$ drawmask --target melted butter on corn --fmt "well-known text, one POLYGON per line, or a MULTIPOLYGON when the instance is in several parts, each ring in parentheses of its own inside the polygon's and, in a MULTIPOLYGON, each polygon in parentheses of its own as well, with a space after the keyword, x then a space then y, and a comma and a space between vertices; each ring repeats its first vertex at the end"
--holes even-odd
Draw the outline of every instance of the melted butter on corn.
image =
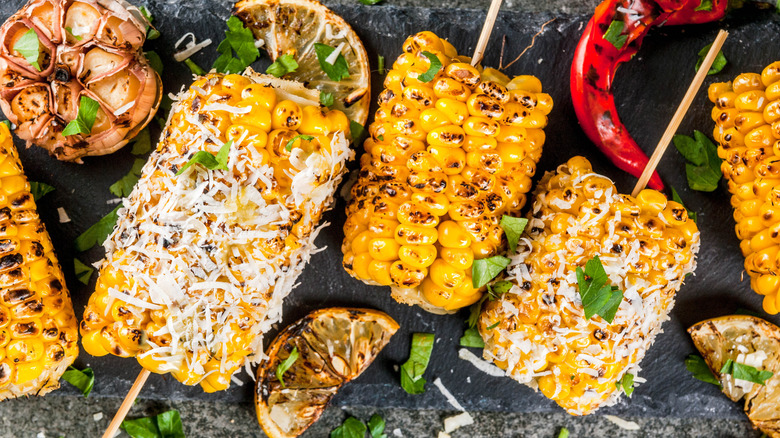
POLYGON ((258 362, 262 356, 262 334, 281 319, 281 305, 313 251, 320 217, 331 201, 347 161, 354 155, 346 138, 350 123, 342 112, 321 109, 311 91, 300 91, 300 85, 253 74, 247 76, 211 74, 196 81, 177 103, 156 151, 151 156, 135 189, 119 211, 118 225, 105 244, 107 255, 81 325, 84 348, 92 355, 136 356, 143 367, 157 373, 169 373, 187 385, 199 384, 208 392, 226 389, 238 368, 258 362), (232 141, 226 170, 210 171, 198 164, 175 176, 196 152, 205 150, 215 154, 227 141, 232 141))
POLYGON ((719 145, 718 154, 723 160, 721 168, 732 196, 731 203, 734 208, 735 229, 745 260, 744 266, 751 279, 751 288, 763 297, 763 308, 767 313, 776 314, 780 311, 780 209, 780 61, 768 65, 761 74, 749 73, 738 75, 733 82, 712 84, 709 88, 709 98, 715 105, 712 112, 712 117, 716 124, 713 134, 719 145))
POLYGON ((394 299, 438 313, 451 312, 478 301, 484 291, 472 288, 471 269, 473 261, 499 254, 506 246, 499 222, 503 214, 516 216, 524 205, 545 139, 544 128, 553 103, 549 95, 543 93, 540 81, 532 76, 519 76, 511 80, 496 70, 471 67, 468 58, 459 56, 452 45, 430 32, 421 32, 407 39, 403 47, 404 51, 387 74, 374 123, 368 129, 370 138, 365 141, 359 178, 353 187, 344 228, 343 265, 352 276, 372 284, 392 286, 394 299), (423 51, 437 56, 443 65, 430 82, 422 82, 418 77, 428 70, 430 63, 423 51))
POLYGON ((54 252, 51 240, 39 216, 10 133, 5 124, 0 124, 0 283, 3 287, 0 291, 0 400, 26 395, 43 395, 59 387, 59 378, 78 355, 78 326, 62 271, 54 252))
POLYGON ((554 173, 547 173, 538 184, 528 226, 508 269, 512 289, 497 300, 486 303, 479 321, 479 329, 486 344, 484 355, 516 380, 539 390, 574 415, 586 415, 601 406, 616 403, 620 393, 615 384, 628 372, 636 376, 640 369, 639 364, 672 308, 676 291, 680 288, 686 275, 695 269, 695 257, 699 247, 699 231, 682 205, 666 199, 665 195, 653 190, 643 190, 636 198, 620 194, 608 178, 594 173, 589 162, 581 157, 574 157, 554 173), (608 323, 598 315, 586 321, 574 270, 598 255, 609 278, 608 283, 624 291, 624 298, 612 323, 608 323))

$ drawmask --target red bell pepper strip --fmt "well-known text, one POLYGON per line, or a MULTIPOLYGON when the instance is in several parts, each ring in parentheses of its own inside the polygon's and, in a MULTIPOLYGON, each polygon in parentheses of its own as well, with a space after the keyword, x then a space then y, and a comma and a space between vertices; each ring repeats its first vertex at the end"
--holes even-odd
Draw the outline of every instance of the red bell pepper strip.
MULTIPOLYGON (((584 31, 575 52, 570 81, 573 105, 581 126, 587 135, 617 167, 636 177, 640 176, 649 160, 647 156, 632 138, 619 118, 611 87, 617 67, 632 58, 638 51, 645 36, 653 26, 695 24, 718 20, 725 15, 728 0, 712 0, 710 7, 701 0, 605 0, 599 5, 584 31)), ((664 186, 659 175, 654 173, 648 184, 653 189, 662 190, 664 186)))

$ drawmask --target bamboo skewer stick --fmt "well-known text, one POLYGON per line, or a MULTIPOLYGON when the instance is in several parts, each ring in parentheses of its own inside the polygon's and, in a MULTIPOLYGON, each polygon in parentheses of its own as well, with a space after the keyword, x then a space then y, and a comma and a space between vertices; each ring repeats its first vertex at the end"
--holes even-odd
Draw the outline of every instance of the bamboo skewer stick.
POLYGON ((632 196, 637 196, 645 187, 659 163, 661 158, 671 142, 674 135, 690 107, 717 55, 720 51, 729 33, 724 30, 720 30, 716 38, 675 113, 671 121, 658 144, 632 192, 632 196))
POLYGON ((150 374, 150 372, 146 369, 142 369, 129 391, 102 437, 103 438, 113 438, 128 413, 150 374))
POLYGON ((486 17, 485 23, 484 23, 472 58, 471 65, 476 66, 482 59, 489 39, 495 25, 495 22, 503 0, 492 0, 491 4, 486 17))

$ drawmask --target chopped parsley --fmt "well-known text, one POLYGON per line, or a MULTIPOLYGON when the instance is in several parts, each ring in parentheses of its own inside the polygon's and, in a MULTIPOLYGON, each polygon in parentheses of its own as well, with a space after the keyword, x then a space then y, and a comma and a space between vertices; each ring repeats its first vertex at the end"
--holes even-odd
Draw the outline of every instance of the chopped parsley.
POLYGON ((348 65, 343 54, 340 53, 333 64, 326 62, 328 58, 335 49, 325 44, 319 43, 315 43, 314 46, 316 55, 321 68, 332 81, 340 81, 350 77, 349 72, 348 65))
POLYGON ((684 204, 679 195, 677 191, 672 187, 671 189, 672 191, 672 200, 680 204, 685 208, 689 218, 695 222, 693 223, 697 223, 697 213, 687 208, 684 204))
POLYGON ((133 420, 124 420, 120 426, 131 438, 185 438, 183 426, 178 410, 171 410, 155 416, 149 417, 145 417, 133 420))
POLYGON ((354 417, 350 416, 339 426, 330 433, 330 438, 364 438, 367 428, 363 422, 354 417))
POLYGON ((137 156, 145 155, 151 151, 151 138, 150 133, 148 127, 140 131, 136 137, 132 141, 133 145, 131 150, 131 154, 137 156))
POLYGON ((316 138, 314 136, 308 135, 298 134, 300 135, 297 135, 287 142, 285 149, 287 152, 291 151, 293 147, 295 142, 299 139, 303 140, 308 141, 314 140, 316 138))
POLYGON ((255 45, 255 40, 251 30, 246 28, 241 20, 235 16, 231 16, 227 21, 228 30, 225 33, 225 39, 217 46, 217 51, 221 54, 214 63, 212 67, 218 72, 223 73, 240 73, 255 61, 260 55, 259 49, 255 45))
POLYGON ((735 379, 743 380, 758 384, 763 385, 765 381, 771 378, 774 374, 773 372, 766 370, 759 370, 754 367, 736 362, 731 359, 728 359, 720 371, 721 374, 730 374, 735 379))
POLYGON ((362 4, 370 6, 373 5, 375 5, 382 1, 383 0, 359 0, 362 4))
POLYGON ((277 378, 281 384, 284 389, 286 387, 283 378, 283 374, 297 361, 299 357, 299 352, 295 346, 287 358, 278 365, 275 372, 277 378))
POLYGON ((687 370, 692 373, 693 377, 701 381, 721 387, 720 383, 701 356, 690 354, 685 360, 685 365, 687 370))
POLYGON ((88 397, 93 388, 95 380, 94 371, 89 367, 82 370, 79 370, 70 365, 67 370, 62 374, 62 379, 80 390, 84 397, 88 397))
POLYGON ((266 73, 274 76, 280 78, 286 74, 289 73, 295 72, 299 66, 299 65, 292 55, 287 54, 283 54, 277 58, 275 62, 273 63, 266 69, 266 73))
POLYGON ((693 138, 688 136, 678 134, 673 137, 673 143, 682 156, 686 159, 686 173, 689 187, 694 190, 707 192, 711 192, 717 189, 719 182, 722 178, 721 161, 717 154, 717 147, 706 135, 701 132, 696 130, 693 138))
POLYGON ((384 56, 380 55, 377 55, 378 59, 378 72, 381 76, 385 74, 385 60, 384 56))
POLYGON ((422 54, 429 60, 430 64, 429 69, 424 73, 418 76, 418 80, 425 83, 430 82, 434 79, 436 74, 442 69, 442 64, 437 55, 427 51, 423 51, 422 54))
POLYGON ((562 427, 557 438, 569 438, 569 431, 566 427, 562 427))
POLYGON ((334 95, 331 93, 325 92, 321 92, 319 98, 320 104, 324 106, 329 108, 334 105, 335 101, 334 95))
POLYGON ((75 274, 78 280, 84 285, 88 285, 94 270, 93 268, 85 264, 78 259, 74 257, 74 268, 75 274))
POLYGON ((409 358, 400 368, 400 379, 402 388, 409 394, 420 394, 425 392, 424 386, 426 382, 423 375, 429 363, 434 343, 434 334, 430 333, 413 333, 409 358))
POLYGON ((587 262, 584 270, 580 267, 575 268, 579 291, 586 319, 590 319, 595 315, 600 315, 607 323, 612 323, 619 306, 623 299, 623 292, 615 286, 607 285, 608 277, 598 256, 595 256, 587 262))
POLYGON ((161 76, 164 68, 163 63, 159 55, 155 51, 151 50, 144 53, 148 60, 151 67, 161 76))
POLYGON ((40 42, 37 33, 32 29, 30 29, 20 37, 13 46, 13 50, 17 52, 32 66, 38 71, 41 71, 42 69, 39 63, 40 49, 40 42))
POLYGON ((227 165, 229 157, 229 153, 233 142, 230 140, 222 146, 216 155, 213 154, 207 151, 199 151, 193 155, 191 159, 175 174, 177 176, 182 174, 187 169, 195 164, 199 164, 210 170, 226 170, 228 169, 227 165))
POLYGON ((387 436, 384 432, 386 425, 385 420, 381 416, 377 414, 373 414, 367 423, 369 432, 372 438, 386 438, 387 436))
POLYGON ((626 373, 621 380, 616 381, 616 386, 618 389, 622 389, 625 394, 630 398, 634 390, 634 385, 633 387, 634 379, 634 374, 626 373))
POLYGON ((125 197, 129 196, 133 188, 138 181, 141 175, 145 160, 136 158, 130 172, 125 175, 118 181, 110 186, 109 189, 111 193, 118 197, 125 197))
POLYGON ((501 280, 493 284, 488 284, 487 288, 488 290, 488 296, 491 301, 498 299, 502 295, 508 292, 512 288, 513 284, 510 282, 505 280, 501 280))
POLYGON ((117 221, 118 217, 117 213, 121 205, 119 205, 96 223, 90 227, 80 235, 79 235, 75 241, 75 247, 77 251, 82 252, 92 248, 93 246, 102 244, 111 233, 117 221))
POLYGON ((528 220, 524 218, 518 218, 506 215, 503 215, 500 222, 500 225, 504 231, 510 250, 514 253, 520 238, 528 222, 528 220))
POLYGON ((100 109, 99 103, 87 96, 81 96, 77 117, 68 123, 62 133, 64 136, 68 136, 80 134, 90 134, 95 122, 98 110, 100 109))
POLYGON ((147 40, 153 40, 159 38, 161 34, 158 30, 151 26, 151 24, 154 20, 154 18, 145 6, 141 6, 139 9, 144 17, 145 17, 150 24, 146 30, 147 36, 146 34, 147 40))
POLYGON ((189 58, 186 58, 183 62, 189 69, 194 75, 196 75, 200 76, 205 74, 207 72, 197 64, 189 58))
POLYGON ((360 143, 362 141, 365 131, 365 129, 363 125, 355 121, 350 120, 350 133, 353 143, 356 144, 360 143))
POLYGON ((472 263, 472 284, 475 289, 478 289, 485 285, 492 280, 504 270, 510 263, 512 261, 508 258, 498 255, 492 257, 476 260, 472 263))
POLYGON ((47 194, 55 190, 54 187, 44 183, 38 182, 30 182, 31 189, 30 190, 34 200, 37 201, 47 194))
MULTIPOLYGON (((710 69, 706 75, 713 75, 719 73, 726 66, 728 62, 721 49, 718 53, 710 69)), ((702 64, 712 45, 712 42, 698 52, 698 58, 697 62, 695 66, 695 72, 699 70, 702 64)))
POLYGON ((628 39, 628 35, 623 35, 622 33, 625 27, 625 23, 621 21, 617 20, 613 20, 604 35, 604 39, 613 45, 618 50, 622 49, 625 45, 628 39))

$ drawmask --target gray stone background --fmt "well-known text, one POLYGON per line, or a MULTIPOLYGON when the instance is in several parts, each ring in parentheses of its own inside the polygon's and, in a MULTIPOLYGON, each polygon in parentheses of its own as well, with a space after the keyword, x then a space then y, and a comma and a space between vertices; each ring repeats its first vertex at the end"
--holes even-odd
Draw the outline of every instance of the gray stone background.
MULTIPOLYGON (((640 431, 624 431, 602 416, 573 417, 562 412, 549 414, 523 413, 472 412, 476 424, 459 429, 451 437, 493 438, 506 437, 557 437, 561 428, 566 427, 573 437, 755 437, 762 435, 753 430, 749 422, 715 419, 669 418, 624 418, 639 423, 640 431)), ((100 437, 120 404, 121 399, 55 395, 44 397, 6 401, 0 404, 0 437, 38 438, 49 437, 100 437)), ((253 405, 196 401, 163 402, 139 399, 129 413, 131 418, 153 415, 171 409, 179 409, 187 437, 265 437, 257 424, 253 405)), ((346 418, 351 415, 366 421, 376 412, 386 420, 388 436, 392 437, 394 430, 399 429, 403 437, 435 437, 442 428, 443 419, 457 412, 442 411, 353 407, 347 408, 329 407, 318 422, 305 433, 304 437, 325 437, 346 418)), ((502 9, 531 12, 556 12, 572 14, 588 14, 598 5, 599 0, 505 0, 502 9)), ((385 0, 382 4, 401 6, 462 8, 487 10, 490 0, 385 0)), ((359 0, 325 0, 325 5, 354 4, 359 0)))

